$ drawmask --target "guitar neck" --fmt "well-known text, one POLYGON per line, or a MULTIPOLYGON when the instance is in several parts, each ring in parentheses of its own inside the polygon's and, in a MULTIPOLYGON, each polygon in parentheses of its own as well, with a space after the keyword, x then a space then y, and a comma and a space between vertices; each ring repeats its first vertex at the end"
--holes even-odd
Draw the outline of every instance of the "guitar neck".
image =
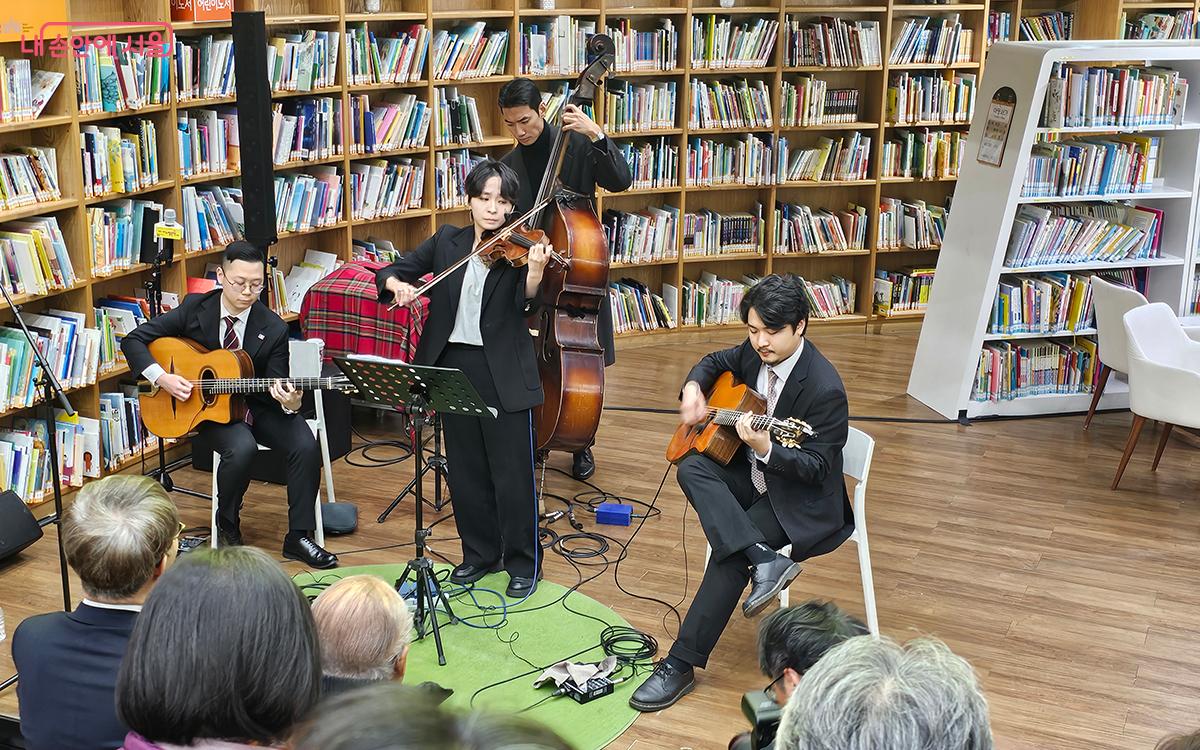
MULTIPOLYGON (((718 409, 710 408, 709 412, 714 424, 733 427, 744 415, 752 413, 748 412, 726 409, 718 409)), ((751 426, 757 430, 775 430, 781 423, 773 417, 766 415, 752 414, 751 426)))
POLYGON ((208 379, 193 381, 193 385, 200 387, 207 392, 218 394, 238 394, 259 393, 269 391, 272 385, 279 380, 295 389, 306 390, 326 389, 333 388, 337 379, 332 377, 310 377, 308 378, 284 378, 280 379, 268 378, 208 379))

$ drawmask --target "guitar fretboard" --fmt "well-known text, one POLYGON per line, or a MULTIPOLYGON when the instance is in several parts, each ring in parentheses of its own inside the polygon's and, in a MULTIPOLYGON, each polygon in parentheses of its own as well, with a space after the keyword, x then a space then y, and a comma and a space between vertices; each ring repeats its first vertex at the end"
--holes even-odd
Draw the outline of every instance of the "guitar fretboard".
POLYGON ((326 389, 333 388, 338 379, 330 377, 312 377, 308 378, 285 378, 281 379, 267 378, 203 379, 192 381, 193 386, 199 387, 206 392, 216 394, 232 394, 266 392, 278 380, 302 390, 326 389))
MULTIPOLYGON (((708 413, 710 420, 716 424, 724 426, 732 426, 748 412, 726 409, 720 409, 709 407, 708 413)), ((751 420, 751 426, 756 430, 771 429, 777 427, 777 421, 772 417, 765 415, 754 415, 751 420)))

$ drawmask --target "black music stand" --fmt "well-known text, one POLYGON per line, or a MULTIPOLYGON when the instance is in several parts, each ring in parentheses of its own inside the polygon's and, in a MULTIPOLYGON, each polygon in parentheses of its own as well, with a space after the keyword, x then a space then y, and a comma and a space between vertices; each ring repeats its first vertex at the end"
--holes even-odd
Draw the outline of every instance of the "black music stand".
POLYGON ((422 432, 429 412, 495 418, 497 410, 488 407, 462 371, 455 369, 413 365, 398 361, 366 356, 333 357, 334 362, 357 387, 360 396, 369 401, 404 410, 413 422, 415 433, 412 455, 415 463, 415 535, 416 557, 410 560, 395 585, 398 591, 412 576, 417 592, 415 623, 419 640, 426 636, 425 618, 428 614, 435 640, 439 665, 446 665, 435 606, 440 602, 453 623, 456 619, 443 590, 437 586, 430 559, 425 556, 426 540, 432 532, 423 523, 423 483, 419 480, 424 470, 424 446, 422 432))

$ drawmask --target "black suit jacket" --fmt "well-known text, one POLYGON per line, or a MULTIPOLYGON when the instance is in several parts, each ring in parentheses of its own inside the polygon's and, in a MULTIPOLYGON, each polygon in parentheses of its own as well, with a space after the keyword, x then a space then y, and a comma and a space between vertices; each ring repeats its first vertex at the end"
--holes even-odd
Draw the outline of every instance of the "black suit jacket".
MULTIPOLYGON (((569 133, 567 150, 563 160, 560 176, 565 187, 593 198, 597 184, 610 192, 627 191, 633 180, 628 163, 611 138, 605 138, 594 144, 580 133, 569 133)), ((536 192, 541 184, 542 174, 530 175, 523 158, 523 146, 519 145, 500 159, 517 173, 520 185, 516 214, 521 215, 533 206, 536 192)), ((598 325, 599 344, 605 349, 605 362, 608 366, 615 362, 615 348, 611 306, 607 299, 602 302, 598 325)), ((553 141, 558 129, 547 123, 548 136, 553 141)))
MULTIPOLYGON (((811 341, 805 341, 804 349, 779 395, 773 416, 780 419, 796 417, 807 422, 818 434, 816 438, 805 440, 798 448, 786 448, 774 441, 768 463, 758 462, 763 471, 772 508, 792 543, 792 559, 799 560, 833 551, 854 531, 853 513, 848 498, 843 473, 842 451, 848 435, 848 404, 844 386, 836 370, 811 341)), ((706 393, 722 372, 728 371, 755 390, 762 361, 749 342, 745 340, 741 345, 706 355, 689 373, 687 380, 697 382, 706 393)))
MULTIPOLYGON (((149 352, 148 345, 158 338, 169 336, 190 338, 210 350, 221 348, 221 290, 217 289, 204 294, 188 294, 179 306, 160 316, 147 321, 124 337, 121 346, 132 372, 138 375, 154 361, 149 352)), ((242 349, 252 358, 255 377, 287 378, 289 374, 288 326, 280 317, 260 301, 255 301, 247 319, 242 349)), ((282 410, 277 401, 267 393, 247 394, 247 405, 254 410, 269 409, 282 410)), ((170 367, 160 362, 162 366, 170 373, 170 367)))
MULTIPOLYGON (((543 394, 532 339, 525 319, 538 305, 537 299, 527 300, 524 293, 528 266, 514 267, 502 261, 493 264, 486 277, 482 292, 480 327, 484 351, 503 410, 514 413, 542 404, 543 394)), ((394 296, 385 287, 386 281, 393 276, 416 286, 420 277, 428 273, 438 274, 471 252, 474 240, 474 225, 463 227, 442 225, 433 236, 392 264, 378 271, 376 277, 380 303, 390 303, 394 296)), ((416 364, 435 365, 440 358, 454 325, 466 270, 464 265, 430 290, 429 318, 423 330, 415 357, 416 364)))
POLYGON ((136 612, 97 608, 81 603, 74 612, 58 612, 34 616, 23 621, 13 634, 12 652, 19 676, 17 688, 22 734, 31 750, 95 750, 99 748, 121 748, 128 729, 116 718, 115 689, 119 668, 137 617, 136 612))

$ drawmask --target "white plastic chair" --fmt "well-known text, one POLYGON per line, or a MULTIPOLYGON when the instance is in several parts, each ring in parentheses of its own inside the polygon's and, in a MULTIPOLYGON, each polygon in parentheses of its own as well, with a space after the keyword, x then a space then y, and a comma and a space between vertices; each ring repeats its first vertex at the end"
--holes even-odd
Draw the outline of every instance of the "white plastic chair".
MULTIPOLYGON (((289 341, 289 370, 291 377, 320 377, 324 342, 317 337, 304 341, 293 339, 289 341)), ((314 391, 315 410, 316 418, 306 420, 318 441, 321 450, 326 490, 331 503, 335 501, 333 477, 323 406, 322 392, 318 389, 314 391)), ((214 450, 212 468, 211 513, 211 547, 215 549, 218 545, 217 517, 218 513, 218 492, 217 479, 220 462, 220 455, 214 450)), ((313 538, 319 546, 324 546, 324 539, 321 492, 319 488, 315 501, 316 527, 313 538)), ((269 451, 269 447, 258 445, 259 452, 269 451)))
POLYGON ((1114 491, 1117 487, 1147 419, 1162 421, 1164 425, 1152 466, 1155 471, 1174 425, 1200 429, 1200 345, 1184 331, 1171 308, 1163 303, 1152 303, 1126 312, 1123 323, 1127 338, 1127 353, 1130 394, 1130 406, 1134 419, 1112 486, 1114 491))
MULTIPOLYGON (((872 635, 879 637, 879 630, 866 523, 865 505, 867 485, 875 442, 869 435, 853 427, 849 427, 847 441, 843 449, 843 473, 857 480, 852 501, 855 529, 848 540, 857 543, 861 579, 868 626, 872 635)), ((790 599, 789 591, 785 588, 779 595, 780 607, 788 607, 790 599)), ((791 556, 791 544, 779 549, 780 554, 791 556)), ((706 546, 705 568, 711 556, 711 546, 706 546)))

